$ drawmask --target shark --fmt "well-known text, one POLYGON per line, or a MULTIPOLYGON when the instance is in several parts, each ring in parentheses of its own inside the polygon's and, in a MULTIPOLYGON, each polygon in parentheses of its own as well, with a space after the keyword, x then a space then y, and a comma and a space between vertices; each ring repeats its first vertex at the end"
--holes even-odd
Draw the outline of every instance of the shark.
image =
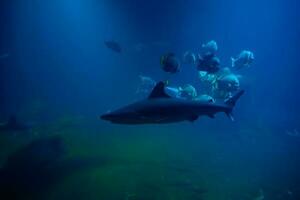
POLYGON ((129 105, 116 110, 108 112, 100 116, 100 119, 116 124, 134 125, 147 124, 162 124, 175 123, 185 121, 193 122, 197 120, 200 116, 207 116, 214 119, 216 114, 222 112, 226 114, 231 120, 234 120, 232 112, 235 106, 238 99, 244 94, 244 90, 240 90, 234 95, 228 98, 221 102, 202 102, 193 100, 189 100, 171 97, 165 91, 166 84, 162 81, 157 83, 147 99, 139 101, 129 105))

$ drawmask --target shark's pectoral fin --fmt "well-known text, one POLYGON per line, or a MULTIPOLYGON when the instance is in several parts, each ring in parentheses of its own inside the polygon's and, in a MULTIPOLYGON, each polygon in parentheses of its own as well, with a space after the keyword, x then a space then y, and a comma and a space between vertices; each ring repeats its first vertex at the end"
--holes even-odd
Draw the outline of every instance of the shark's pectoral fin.
POLYGON ((199 116, 197 115, 194 115, 190 116, 187 120, 191 122, 193 122, 199 118, 199 116))

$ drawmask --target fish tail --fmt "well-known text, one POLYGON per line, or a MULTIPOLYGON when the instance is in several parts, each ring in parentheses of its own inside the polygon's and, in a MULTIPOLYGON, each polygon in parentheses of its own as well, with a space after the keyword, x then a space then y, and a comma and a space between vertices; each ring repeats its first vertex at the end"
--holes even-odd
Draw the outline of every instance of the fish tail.
POLYGON ((235 67, 235 60, 232 56, 231 59, 231 67, 235 67))

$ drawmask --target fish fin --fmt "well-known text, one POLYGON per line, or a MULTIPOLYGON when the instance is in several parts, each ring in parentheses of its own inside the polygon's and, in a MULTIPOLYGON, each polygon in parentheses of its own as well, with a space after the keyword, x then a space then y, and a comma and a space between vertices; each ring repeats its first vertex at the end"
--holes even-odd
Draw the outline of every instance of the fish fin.
POLYGON ((165 91, 165 83, 161 81, 159 82, 158 82, 152 91, 148 98, 148 99, 159 98, 171 98, 165 91))
POLYGON ((201 55, 202 54, 197 54, 198 60, 202 60, 203 59, 201 55))
POLYGON ((235 67, 235 60, 232 56, 231 59, 231 67, 235 67))
POLYGON ((208 73, 205 71, 199 71, 199 76, 202 77, 206 76, 208 73))

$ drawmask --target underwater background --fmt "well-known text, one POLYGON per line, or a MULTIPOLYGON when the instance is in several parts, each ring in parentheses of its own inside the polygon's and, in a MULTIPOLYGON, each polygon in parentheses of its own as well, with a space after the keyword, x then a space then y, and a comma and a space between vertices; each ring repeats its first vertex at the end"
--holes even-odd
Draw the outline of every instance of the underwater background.
POLYGON ((12 116, 32 127, 29 131, 0 131, 0 199, 77 199, 92 200, 97 199, 152 200, 296 200, 300 199, 300 113, 299 74, 300 18, 299 9, 300 3, 296 0, 254 0, 250 1, 232 0, 168 0, 164 1, 112 0, 1 0, 0 8, 0 121, 4 123, 12 116), (218 114, 215 119, 201 117, 193 123, 185 122, 176 124, 135 126, 117 125, 100 120, 99 116, 108 111, 133 102, 141 98, 136 93, 140 75, 150 76, 156 80, 167 80, 172 84, 193 84, 201 94, 201 83, 194 68, 184 64, 180 73, 171 75, 161 71, 160 56, 169 51, 181 56, 186 51, 200 51, 201 44, 211 40, 218 41, 221 66, 230 66, 230 57, 236 56, 242 49, 249 49, 255 53, 255 60, 250 68, 241 71, 241 87, 246 92, 234 109, 235 121, 231 122, 224 114, 218 114), (117 53, 107 48, 103 43, 108 40, 116 40, 122 47, 122 53, 117 53))

